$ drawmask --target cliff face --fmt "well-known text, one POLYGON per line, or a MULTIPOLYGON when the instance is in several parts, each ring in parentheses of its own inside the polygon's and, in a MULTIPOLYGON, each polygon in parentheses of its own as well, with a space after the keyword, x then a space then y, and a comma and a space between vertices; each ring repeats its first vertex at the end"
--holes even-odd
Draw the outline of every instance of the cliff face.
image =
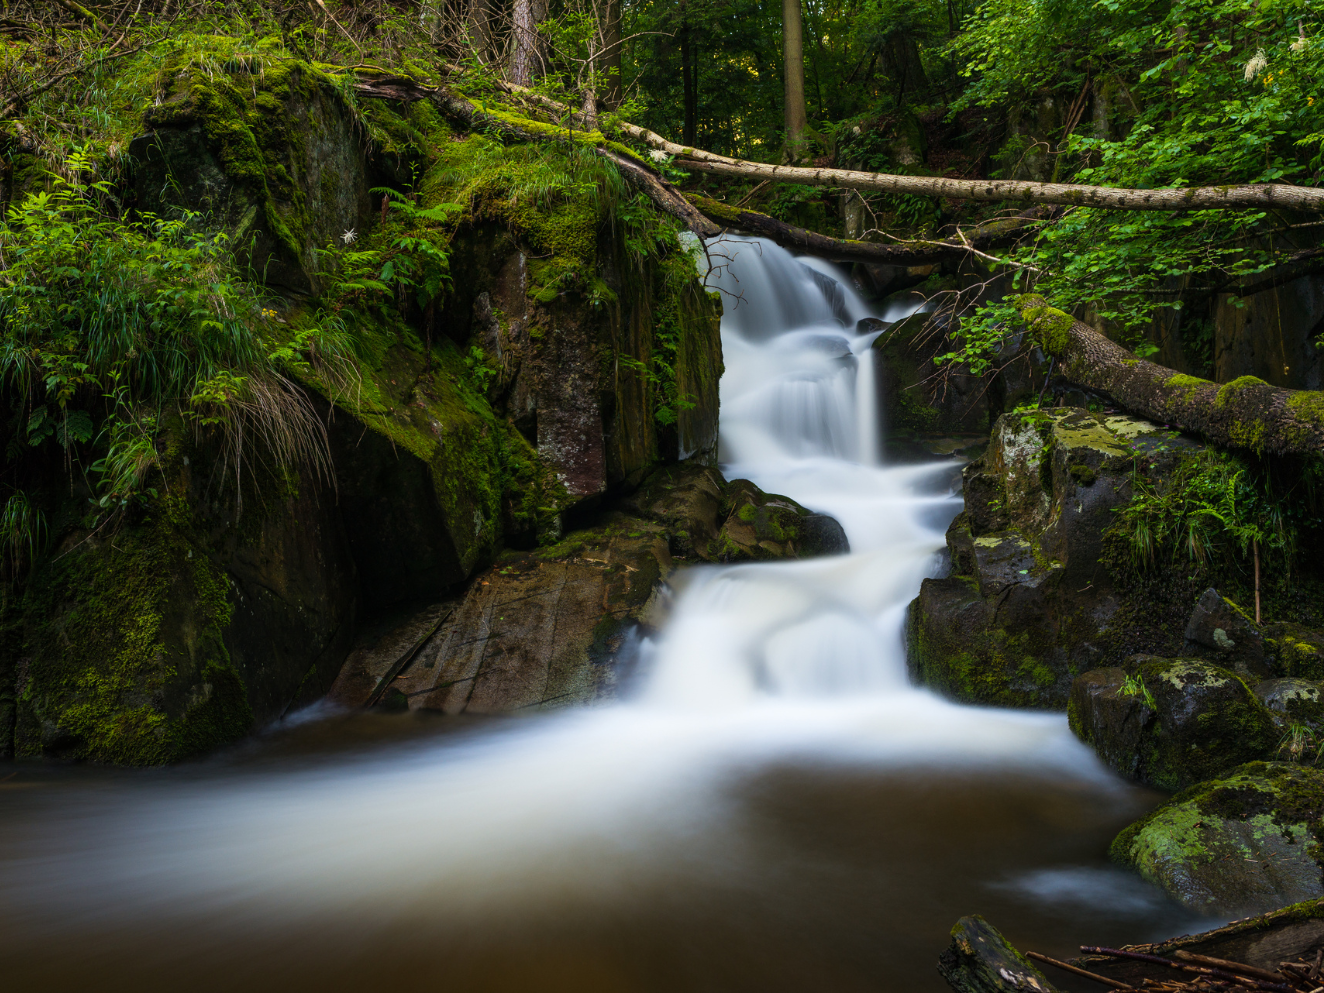
POLYGON ((184 65, 162 69, 121 192, 138 212, 197 211, 194 225, 227 232, 237 253, 265 283, 278 334, 339 323, 353 337, 352 366, 334 381, 311 372, 300 385, 326 429, 326 467, 265 465, 256 447, 241 472, 223 462, 215 440, 185 422, 163 424, 158 443, 161 479, 147 505, 106 522, 88 518, 89 485, 51 463, 27 481, 49 524, 47 551, 7 597, 0 681, 0 752, 139 764, 176 760, 228 741, 327 691, 364 624, 409 606, 455 596, 505 548, 535 549, 636 486, 653 466, 686 458, 710 464, 715 460, 720 306, 704 292, 672 231, 648 217, 632 225, 612 178, 570 146, 510 147, 454 129, 428 105, 350 100, 346 81, 287 61, 279 70, 197 74, 184 65), (399 237, 386 196, 420 217, 442 266, 441 291, 426 303, 397 291, 375 310, 359 305, 345 251, 399 237))

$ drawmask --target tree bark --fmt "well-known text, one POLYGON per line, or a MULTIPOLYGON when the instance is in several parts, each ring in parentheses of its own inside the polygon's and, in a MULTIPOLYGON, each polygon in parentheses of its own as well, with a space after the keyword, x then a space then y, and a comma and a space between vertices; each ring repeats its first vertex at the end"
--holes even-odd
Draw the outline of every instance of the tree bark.
POLYGON ((602 90, 602 106, 609 111, 614 111, 622 102, 624 93, 621 75, 622 65, 622 27, 621 0, 605 0, 604 31, 604 51, 602 57, 602 67, 605 78, 602 90))
POLYGON ((514 48, 511 64, 511 77, 513 84, 528 87, 537 76, 542 76, 543 62, 541 38, 537 30, 538 23, 546 18, 546 0, 514 0, 512 25, 514 48))
POLYGON ((766 237, 789 250, 813 254, 838 262, 861 262, 909 267, 932 264, 948 259, 959 259, 969 254, 971 248, 984 249, 1011 238, 1039 218, 1015 218, 986 222, 967 234, 965 241, 952 238, 939 242, 885 244, 834 238, 791 225, 765 214, 728 205, 697 194, 687 193, 685 198, 708 218, 726 230, 738 230, 766 237))
POLYGON ((691 146, 697 141, 697 73, 694 63, 694 54, 691 28, 686 23, 679 30, 681 46, 681 65, 683 89, 683 110, 682 139, 691 146))
POLYGON ((1156 422, 1199 434, 1219 445, 1279 455, 1317 454, 1324 450, 1324 393, 1281 389, 1247 375, 1224 385, 1198 379, 1138 358, 1087 325, 1048 305, 1042 297, 1032 294, 1021 297, 1017 304, 1033 335, 1058 364, 1059 374, 1069 382, 1108 396, 1127 409, 1156 422))
POLYGON ((803 25, 801 7, 801 0, 782 0, 784 87, 784 142, 787 161, 795 162, 800 160, 803 150, 803 133, 807 125, 803 47, 803 25))
POLYGON ((497 13, 495 0, 473 0, 470 10, 469 23, 471 42, 477 55, 482 62, 492 62, 496 54, 496 25, 497 13))

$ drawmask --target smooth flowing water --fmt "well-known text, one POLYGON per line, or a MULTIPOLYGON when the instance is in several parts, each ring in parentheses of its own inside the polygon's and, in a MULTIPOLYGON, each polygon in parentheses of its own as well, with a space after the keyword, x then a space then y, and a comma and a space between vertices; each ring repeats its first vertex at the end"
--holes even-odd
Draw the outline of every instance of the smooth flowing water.
POLYGON ((725 471, 838 518, 851 541, 851 554, 802 562, 697 568, 677 576, 673 615, 656 642, 645 644, 635 696, 603 707, 486 721, 312 711, 209 762, 150 772, 23 765, 0 771, 0 962, 8 989, 256 990, 899 991, 944 990, 933 966, 958 915, 982 912, 1020 944, 1069 955, 1075 944, 1142 940, 1200 924, 1105 859, 1111 835, 1158 799, 1109 775, 1069 733, 1063 715, 959 707, 907 683, 901 632, 907 603, 938 564, 944 528, 959 508, 952 464, 881 466, 871 336, 853 331, 867 309, 828 266, 759 241, 728 241, 715 279, 726 295, 721 443, 725 471))

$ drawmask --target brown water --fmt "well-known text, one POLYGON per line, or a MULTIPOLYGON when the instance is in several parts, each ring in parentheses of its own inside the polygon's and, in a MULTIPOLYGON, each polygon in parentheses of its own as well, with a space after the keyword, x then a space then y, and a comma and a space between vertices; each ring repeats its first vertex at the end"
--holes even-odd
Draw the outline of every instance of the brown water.
MULTIPOLYGON (((20 765, 5 768, 0 786, 0 954, 9 990, 144 990, 769 991, 789 990, 916 991, 945 989, 934 964, 958 915, 982 912, 1019 945, 1066 956, 1080 943, 1118 943, 1182 932, 1200 924, 1130 876, 1108 866, 1105 849, 1114 832, 1159 799, 1146 791, 1054 770, 889 771, 865 760, 785 756, 731 762, 716 783, 699 789, 705 816, 635 822, 632 836, 607 812, 602 836, 579 837, 558 822, 547 829, 563 840, 504 877, 501 852, 454 849, 475 842, 383 817, 366 821, 376 831, 309 832, 305 842, 272 852, 257 836, 282 822, 245 819, 246 807, 335 789, 357 802, 352 776, 387 777, 398 767, 489 760, 470 751, 474 743, 538 734, 537 721, 478 724, 368 714, 311 723, 254 742, 206 764, 154 772, 20 765), (326 885, 291 896, 288 883, 320 874, 326 885), (201 805, 209 825, 189 815, 201 805)), ((672 793, 677 807, 693 802, 683 783, 672 793)), ((426 782, 405 779, 399 789, 425 789, 426 782)))

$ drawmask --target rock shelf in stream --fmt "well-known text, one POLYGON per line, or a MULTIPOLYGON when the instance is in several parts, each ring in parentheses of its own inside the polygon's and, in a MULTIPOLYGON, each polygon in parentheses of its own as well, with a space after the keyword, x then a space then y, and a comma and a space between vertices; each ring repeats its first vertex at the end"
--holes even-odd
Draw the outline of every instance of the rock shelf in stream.
POLYGON ((427 605, 384 630, 371 632, 348 658, 328 698, 343 705, 436 710, 447 713, 499 713, 588 702, 616 695, 629 676, 641 636, 656 631, 670 604, 667 580, 677 565, 804 557, 848 551, 845 533, 833 518, 811 513, 789 498, 767 494, 746 480, 725 481, 717 470, 695 462, 653 471, 635 491, 604 512, 596 526, 569 534, 555 546, 505 553, 476 577, 457 600, 427 605))

